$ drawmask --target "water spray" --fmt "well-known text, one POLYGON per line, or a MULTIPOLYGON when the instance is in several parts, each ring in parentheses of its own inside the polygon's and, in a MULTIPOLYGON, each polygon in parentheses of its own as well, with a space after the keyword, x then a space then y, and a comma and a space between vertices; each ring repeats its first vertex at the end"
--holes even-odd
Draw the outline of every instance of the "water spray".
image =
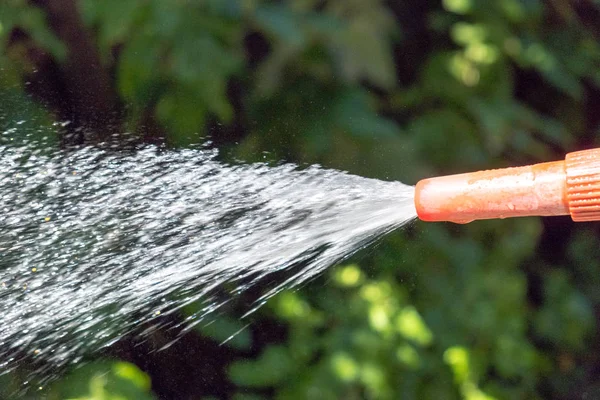
POLYGON ((32 142, 20 145, 10 140, 18 128, 0 133, 0 209, 4 210, 0 225, 0 344, 0 373, 11 370, 26 356, 40 363, 39 372, 51 378, 56 368, 77 361, 143 326, 145 335, 163 323, 161 319, 193 303, 198 305, 198 311, 185 316, 186 329, 206 322, 206 318, 254 285, 259 297, 249 305, 251 311, 282 290, 302 284, 390 232, 413 220, 465 222, 481 219, 534 215, 571 215, 575 221, 600 220, 600 149, 569 153, 564 161, 427 179, 414 186, 365 178, 319 167, 301 168, 294 165, 230 164, 220 162, 215 151, 207 149, 168 151, 150 146, 133 152, 117 152, 88 147, 72 151, 53 149, 32 142))
POLYGON ((475 172, 424 179, 417 183, 414 200, 418 217, 424 221, 448 221, 458 223, 467 223, 475 220, 530 216, 547 216, 570 215, 574 221, 593 221, 600 220, 600 148, 568 153, 564 160, 513 168, 507 168, 475 172))
POLYGON ((88 147, 72 150, 54 149, 34 143, 21 145, 10 139, 18 129, 0 134, 0 290, 0 375, 18 366, 25 357, 30 357, 43 378, 51 379, 61 367, 79 361, 88 354, 111 345, 125 335, 146 335, 171 321, 169 315, 175 313, 182 317, 181 329, 185 331, 206 324, 243 292, 247 312, 253 311, 278 292, 302 284, 416 217, 413 186, 370 179, 318 167, 302 168, 294 165, 230 164, 221 162, 216 151, 202 148, 172 151, 149 146, 127 153, 88 147))

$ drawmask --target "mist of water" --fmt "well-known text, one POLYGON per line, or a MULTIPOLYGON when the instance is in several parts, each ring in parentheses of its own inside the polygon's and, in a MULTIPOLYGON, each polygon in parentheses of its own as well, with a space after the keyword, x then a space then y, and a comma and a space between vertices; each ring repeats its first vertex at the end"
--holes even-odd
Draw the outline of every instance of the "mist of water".
POLYGON ((205 306, 188 324, 223 305, 229 299, 277 271, 284 279, 268 286, 257 303, 248 306, 248 312, 279 291, 300 284, 415 217, 412 187, 396 182, 384 182, 317 167, 302 169, 290 164, 272 167, 263 164, 231 165, 217 161, 215 152, 207 149, 172 151, 152 147, 118 152, 89 147, 72 150, 40 151, 30 144, 8 145, 13 130, 2 133, 0 152, 0 371, 9 371, 23 356, 43 360, 43 365, 61 365, 78 360, 82 355, 109 345, 140 324, 149 322, 196 300, 205 306))

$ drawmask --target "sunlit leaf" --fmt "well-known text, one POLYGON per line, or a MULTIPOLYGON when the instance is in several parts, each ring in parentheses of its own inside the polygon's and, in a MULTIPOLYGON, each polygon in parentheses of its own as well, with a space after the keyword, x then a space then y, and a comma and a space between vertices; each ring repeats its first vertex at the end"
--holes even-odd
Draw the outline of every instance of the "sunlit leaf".
POLYGON ((150 381, 148 376, 133 364, 123 362, 97 361, 74 370, 61 381, 52 387, 48 397, 50 399, 91 400, 120 400, 131 399, 148 400, 156 398, 150 392, 150 381))

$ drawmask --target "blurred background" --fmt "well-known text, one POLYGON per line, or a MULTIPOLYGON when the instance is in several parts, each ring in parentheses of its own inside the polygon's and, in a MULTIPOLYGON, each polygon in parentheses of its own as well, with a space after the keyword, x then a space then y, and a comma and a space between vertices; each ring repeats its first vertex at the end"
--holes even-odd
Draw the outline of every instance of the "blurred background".
MULTIPOLYGON (((209 142, 225 160, 314 163, 368 177, 413 183, 428 176, 562 159, 566 152, 600 145, 600 3, 596 0, 442 0, 438 1, 330 0, 2 0, 0 7, 0 132, 19 124, 31 135, 47 136, 47 146, 63 147, 110 142, 117 149, 144 142, 177 149, 209 142)), ((410 399, 600 399, 600 253, 598 224, 575 224, 567 217, 474 222, 468 225, 416 223, 389 236, 304 287, 279 294, 247 319, 239 319, 249 307, 242 296, 211 323, 181 336, 181 328, 160 330, 143 339, 134 333, 84 360, 83 366, 57 371, 57 378, 26 397, 54 399, 410 399)), ((27 381, 32 366, 23 363, 17 371, 0 375, 0 399, 10 399, 27 381)), ((171 321, 173 327, 195 309, 193 305, 171 321)))

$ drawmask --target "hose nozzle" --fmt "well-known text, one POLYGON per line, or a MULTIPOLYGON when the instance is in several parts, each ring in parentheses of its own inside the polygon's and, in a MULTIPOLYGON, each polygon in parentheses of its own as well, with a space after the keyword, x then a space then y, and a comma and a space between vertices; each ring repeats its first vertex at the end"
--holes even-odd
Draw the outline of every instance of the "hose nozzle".
POLYGON ((458 223, 467 223, 474 220, 529 216, 546 216, 571 215, 573 221, 591 221, 600 220, 600 148, 568 153, 565 160, 521 167, 500 169, 445 176, 421 180, 417 183, 415 193, 415 204, 418 217, 424 221, 448 221, 458 223))

